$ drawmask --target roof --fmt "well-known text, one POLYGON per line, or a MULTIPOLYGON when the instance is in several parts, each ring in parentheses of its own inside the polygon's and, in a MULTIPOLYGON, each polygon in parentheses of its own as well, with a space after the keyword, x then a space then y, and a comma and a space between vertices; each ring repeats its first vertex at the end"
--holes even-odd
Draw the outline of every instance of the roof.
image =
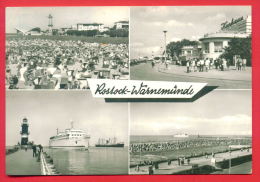
POLYGON ((40 28, 39 27, 27 26, 29 25, 25 26, 27 25, 23 25, 21 26, 15 27, 15 29, 23 33, 29 32, 30 31, 36 28, 40 28))
POLYGON ((104 25, 101 23, 77 23, 77 25, 91 26, 95 26, 104 25))
POLYGON ((219 32, 215 32, 217 33, 205 34, 204 37, 199 39, 201 41, 209 39, 224 38, 245 38, 249 36, 248 34, 244 33, 231 33, 219 32))
POLYGON ((129 21, 117 21, 119 22, 114 22, 117 23, 129 23, 129 21))

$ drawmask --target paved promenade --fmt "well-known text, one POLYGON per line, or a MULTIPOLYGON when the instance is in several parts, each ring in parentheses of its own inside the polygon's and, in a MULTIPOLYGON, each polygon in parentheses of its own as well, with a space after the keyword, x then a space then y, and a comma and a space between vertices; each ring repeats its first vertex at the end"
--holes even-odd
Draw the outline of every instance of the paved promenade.
MULTIPOLYGON (((190 164, 188 165, 187 163, 183 165, 179 166, 178 163, 178 161, 172 161, 170 165, 169 166, 167 162, 161 163, 159 165, 159 169, 155 169, 154 172, 154 174, 171 174, 179 172, 185 170, 192 169, 192 165, 197 164, 198 164, 198 166, 210 165, 214 165, 211 163, 211 159, 210 155, 207 159, 204 155, 203 157, 191 158, 190 160, 190 164)), ((252 154, 252 150, 250 148, 249 152, 245 150, 246 151, 232 151, 231 154, 229 152, 216 154, 215 156, 216 162, 223 161, 224 159, 226 160, 239 157, 239 156, 243 156, 252 154)), ((130 168, 130 174, 148 174, 148 167, 150 166, 141 166, 139 171, 135 171, 137 170, 134 168, 130 168)))
POLYGON ((33 151, 28 149, 27 151, 23 150, 20 150, 14 153, 10 154, 6 156, 6 174, 9 175, 41 175, 41 171, 40 162, 37 162, 37 158, 33 158, 33 151))
POLYGON ((222 71, 213 69, 206 72, 193 72, 187 73, 186 66, 169 65, 168 69, 165 69, 165 66, 161 64, 157 64, 153 69, 150 63, 142 63, 142 64, 131 66, 131 79, 136 80, 162 81, 166 81, 189 82, 197 82, 208 83, 208 86, 218 86, 219 89, 251 89, 252 85, 251 80, 251 75, 252 67, 247 67, 245 71, 237 71, 232 65, 228 71, 222 71))

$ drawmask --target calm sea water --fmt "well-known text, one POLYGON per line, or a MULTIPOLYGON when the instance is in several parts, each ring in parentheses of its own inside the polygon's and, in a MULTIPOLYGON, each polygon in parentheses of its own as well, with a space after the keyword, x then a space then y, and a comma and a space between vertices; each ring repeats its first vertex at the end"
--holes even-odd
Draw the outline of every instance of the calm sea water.
POLYGON ((77 149, 56 149, 46 148, 47 153, 53 158, 55 166, 58 172, 65 175, 111 175, 124 174, 128 174, 128 147, 120 148, 102 148, 90 147, 88 151, 77 149))

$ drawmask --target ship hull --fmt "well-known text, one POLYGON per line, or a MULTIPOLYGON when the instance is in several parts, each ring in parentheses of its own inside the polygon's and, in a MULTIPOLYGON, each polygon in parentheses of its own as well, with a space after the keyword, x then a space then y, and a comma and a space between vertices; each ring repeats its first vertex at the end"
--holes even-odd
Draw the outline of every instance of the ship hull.
POLYGON ((124 144, 96 144, 95 147, 124 147, 124 144))
POLYGON ((72 139, 68 138, 66 139, 54 140, 50 140, 49 143, 49 147, 54 148, 88 148, 89 146, 89 140, 88 138, 84 139, 85 138, 77 139, 72 139))

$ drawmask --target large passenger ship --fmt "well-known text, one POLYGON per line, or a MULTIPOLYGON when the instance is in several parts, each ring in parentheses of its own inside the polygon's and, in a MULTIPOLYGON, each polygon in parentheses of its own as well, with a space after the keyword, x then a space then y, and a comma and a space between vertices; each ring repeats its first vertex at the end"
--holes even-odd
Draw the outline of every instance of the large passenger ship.
POLYGON ((57 128, 57 135, 55 136, 50 137, 49 142, 49 146, 53 148, 88 148, 89 146, 89 142, 90 136, 86 134, 83 130, 78 129, 74 129, 72 124, 71 129, 67 129, 63 132, 59 132, 57 128))
POLYGON ((185 133, 180 133, 182 134, 175 134, 174 137, 179 138, 188 138, 189 136, 189 135, 185 133))

